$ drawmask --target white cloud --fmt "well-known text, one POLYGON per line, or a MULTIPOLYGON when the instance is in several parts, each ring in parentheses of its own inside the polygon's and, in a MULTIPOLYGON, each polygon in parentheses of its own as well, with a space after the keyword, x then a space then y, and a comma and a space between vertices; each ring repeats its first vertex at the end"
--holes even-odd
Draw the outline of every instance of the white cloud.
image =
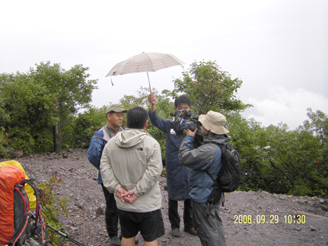
POLYGON ((263 100, 259 100, 255 98, 250 98, 246 101, 254 106, 254 108, 247 110, 243 113, 243 116, 248 119, 253 118, 257 121, 262 123, 262 125, 267 126, 271 124, 276 125, 279 123, 286 123, 291 130, 295 129, 298 126, 303 124, 304 120, 308 119, 307 114, 307 108, 312 108, 313 111, 320 110, 327 113, 328 99, 322 95, 307 91, 301 88, 294 91, 289 91, 282 87, 270 87, 268 90, 267 98, 263 100))
MULTIPOLYGON (((309 1, 305 0, 248 0, 230 0, 178 1, 168 0, 164 2, 147 0, 108 1, 100 0, 93 1, 61 0, 54 2, 38 0, 1 1, 0 7, 4 10, 0 16, 0 73, 26 72, 29 68, 41 62, 60 63, 63 69, 69 69, 77 63, 90 68, 91 79, 98 79, 98 89, 93 92, 93 105, 100 107, 111 102, 117 102, 125 95, 135 95, 140 86, 148 86, 146 73, 117 76, 112 77, 115 86, 111 86, 110 79, 104 77, 116 63, 142 52, 156 52, 173 54, 185 62, 185 69, 194 61, 216 61, 224 71, 228 71, 234 77, 244 81, 238 93, 242 101, 254 104, 255 108, 245 111, 246 117, 254 117, 266 125, 285 122, 292 128, 301 124, 306 117, 306 108, 310 107, 324 111, 328 96, 328 35, 327 28, 328 0, 309 1)), ((149 74, 151 84, 159 91, 173 88, 172 79, 181 77, 182 71, 180 66, 167 69, 149 74)))

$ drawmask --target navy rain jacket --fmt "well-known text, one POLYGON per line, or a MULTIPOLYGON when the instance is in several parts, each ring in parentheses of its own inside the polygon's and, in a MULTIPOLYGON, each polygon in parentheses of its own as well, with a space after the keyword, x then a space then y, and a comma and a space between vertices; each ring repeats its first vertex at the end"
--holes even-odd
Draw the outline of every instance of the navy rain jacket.
POLYGON ((166 165, 167 186, 168 190, 168 196, 170 200, 178 201, 181 200, 192 199, 189 195, 189 168, 182 165, 179 161, 179 157, 178 155, 180 146, 183 138, 182 137, 178 137, 174 134, 171 134, 170 123, 173 120, 164 120, 158 116, 156 110, 151 114, 149 110, 149 116, 152 123, 154 125, 158 128, 165 133, 166 147, 165 161, 166 165))

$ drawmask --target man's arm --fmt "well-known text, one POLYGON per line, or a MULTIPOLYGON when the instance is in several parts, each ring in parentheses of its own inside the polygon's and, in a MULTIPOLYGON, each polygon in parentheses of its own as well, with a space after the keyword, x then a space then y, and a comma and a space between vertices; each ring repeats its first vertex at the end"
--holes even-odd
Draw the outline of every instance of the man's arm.
POLYGON ((108 156, 106 152, 106 146, 105 146, 102 157, 100 163, 100 170, 103 182, 104 187, 111 193, 116 193, 117 197, 119 197, 120 198, 122 202, 128 202, 132 203, 137 197, 124 189, 116 178, 113 172, 109 157, 108 156))
POLYGON ((116 193, 116 191, 122 186, 116 178, 113 172, 109 157, 107 151, 108 153, 109 144, 106 144, 103 150, 103 151, 100 163, 100 171, 103 182, 104 187, 111 193, 116 193))
POLYGON ((138 182, 135 187, 130 194, 133 195, 133 192, 138 198, 146 193, 157 183, 162 172, 162 162, 160 146, 157 142, 154 144, 154 148, 153 153, 150 157, 145 171, 142 177, 138 182))
POLYGON ((150 113, 153 113, 156 109, 156 98, 154 94, 152 93, 151 93, 148 98, 148 102, 152 104, 151 105, 150 113))
POLYGON ((182 141, 179 151, 179 160, 182 165, 192 167, 190 166, 197 167, 195 166, 200 167, 204 164, 206 164, 209 160, 208 152, 206 152, 206 148, 202 145, 197 148, 193 149, 193 143, 195 135, 198 129, 197 129, 193 132, 189 129, 185 129, 186 136, 182 141))
POLYGON ((156 98, 154 94, 152 93, 151 93, 148 98, 149 103, 151 103, 151 108, 149 112, 149 117, 153 125, 155 125, 157 128, 166 133, 169 133, 170 131, 170 121, 168 120, 164 120, 157 115, 156 108, 156 98))

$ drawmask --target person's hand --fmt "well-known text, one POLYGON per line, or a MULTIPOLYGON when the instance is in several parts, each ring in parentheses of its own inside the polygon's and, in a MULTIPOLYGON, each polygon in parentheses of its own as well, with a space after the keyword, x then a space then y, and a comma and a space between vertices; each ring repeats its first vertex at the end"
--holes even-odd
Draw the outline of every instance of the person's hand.
POLYGON ((152 92, 148 97, 148 102, 152 104, 152 105, 156 104, 156 98, 154 94, 152 92))
POLYGON ((188 129, 184 129, 185 134, 188 136, 188 135, 191 136, 195 137, 196 134, 198 130, 196 127, 195 131, 191 131, 191 130, 187 128, 188 129))
POLYGON ((133 191, 134 190, 129 190, 129 192, 128 190, 126 194, 125 192, 124 199, 124 200, 130 203, 132 203, 138 198, 133 191))
POLYGON ((122 187, 121 187, 117 189, 116 194, 121 200, 123 202, 128 201, 126 200, 127 194, 128 192, 122 187))

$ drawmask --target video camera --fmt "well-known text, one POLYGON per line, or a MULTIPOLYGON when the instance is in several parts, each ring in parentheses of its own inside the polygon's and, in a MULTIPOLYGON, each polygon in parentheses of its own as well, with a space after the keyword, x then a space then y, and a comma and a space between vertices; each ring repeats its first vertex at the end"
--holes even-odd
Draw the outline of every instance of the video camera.
POLYGON ((199 140, 198 136, 202 136, 201 131, 201 123, 198 121, 199 115, 195 115, 189 111, 187 110, 178 110, 174 113, 169 114, 174 117, 174 119, 171 123, 170 128, 174 130, 177 136, 180 137, 184 134, 184 129, 190 129, 191 131, 195 131, 195 129, 198 129, 196 136, 199 140))

